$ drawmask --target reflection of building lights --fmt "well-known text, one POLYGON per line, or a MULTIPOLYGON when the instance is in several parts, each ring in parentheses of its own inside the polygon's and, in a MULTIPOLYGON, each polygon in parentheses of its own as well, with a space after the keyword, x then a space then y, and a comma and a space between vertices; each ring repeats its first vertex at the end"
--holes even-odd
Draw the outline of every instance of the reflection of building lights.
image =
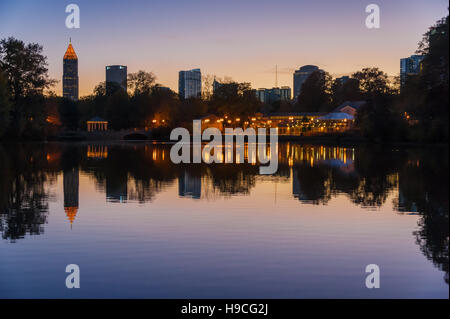
POLYGON ((230 123, 233 121, 229 120, 226 122, 230 123))
POLYGON ((107 158, 108 156, 108 147, 104 145, 88 145, 87 152, 87 157, 89 158, 100 159, 107 158))
POLYGON ((236 122, 239 122, 240 120, 240 118, 236 118, 236 122))

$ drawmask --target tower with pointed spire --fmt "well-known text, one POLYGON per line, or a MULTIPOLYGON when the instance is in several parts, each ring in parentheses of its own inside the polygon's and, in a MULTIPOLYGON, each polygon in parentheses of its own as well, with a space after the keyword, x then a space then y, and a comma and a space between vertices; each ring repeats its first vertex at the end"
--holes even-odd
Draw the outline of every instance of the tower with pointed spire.
POLYGON ((63 97, 76 101, 78 100, 79 89, 78 82, 78 58, 74 50, 70 40, 68 47, 63 58, 63 97))

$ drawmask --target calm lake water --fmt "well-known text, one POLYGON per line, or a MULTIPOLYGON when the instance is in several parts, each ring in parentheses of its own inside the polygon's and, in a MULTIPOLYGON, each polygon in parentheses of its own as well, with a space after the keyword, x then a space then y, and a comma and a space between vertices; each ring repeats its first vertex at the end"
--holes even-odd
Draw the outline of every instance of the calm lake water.
POLYGON ((120 298, 311 298, 449 298, 449 260, 449 187, 448 152, 443 148, 344 147, 279 143, 279 167, 276 175, 260 176, 258 164, 174 165, 169 159, 170 145, 143 143, 89 144, 49 143, 45 144, 0 144, 0 298, 120 298), (380 268, 381 288, 367 290, 365 266, 376 263, 380 268), (81 289, 66 289, 67 264, 76 264, 80 267, 81 289))

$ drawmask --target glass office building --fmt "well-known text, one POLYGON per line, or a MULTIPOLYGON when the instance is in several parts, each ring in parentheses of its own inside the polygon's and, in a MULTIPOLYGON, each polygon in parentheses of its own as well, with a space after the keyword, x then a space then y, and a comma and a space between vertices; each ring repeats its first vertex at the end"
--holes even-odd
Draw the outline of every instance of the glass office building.
POLYGON ((180 98, 184 99, 201 97, 202 82, 201 73, 200 69, 192 69, 194 70, 182 71, 179 72, 179 94, 180 98))

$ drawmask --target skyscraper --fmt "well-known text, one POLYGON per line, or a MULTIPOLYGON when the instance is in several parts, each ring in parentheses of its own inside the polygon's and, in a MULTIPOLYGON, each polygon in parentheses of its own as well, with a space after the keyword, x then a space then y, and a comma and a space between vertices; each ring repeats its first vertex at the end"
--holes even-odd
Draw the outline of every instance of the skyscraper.
POLYGON ((79 92, 78 67, 78 59, 76 54, 71 43, 70 42, 63 58, 63 97, 76 101, 78 100, 79 92))
POLYGON ((196 97, 201 97, 201 86, 202 82, 200 69, 192 69, 194 70, 182 71, 179 72, 179 94, 180 98, 185 99, 196 97))
POLYGON ((291 98, 291 88, 287 86, 282 86, 281 88, 277 87, 272 88, 270 89, 260 88, 256 90, 255 91, 256 97, 263 103, 271 103, 281 101, 289 101, 291 98))
POLYGON ((260 88, 256 90, 255 89, 255 93, 257 97, 260 101, 260 102, 265 103, 265 93, 266 89, 264 88, 260 88))
POLYGON ((111 66, 106 66, 106 85, 108 88, 108 83, 115 83, 119 85, 125 90, 127 90, 127 66, 119 65, 109 65, 111 66))
POLYGON ((296 70, 293 75, 294 100, 298 100, 297 99, 301 92, 301 89, 302 85, 314 71, 318 71, 320 69, 316 66, 312 65, 305 65, 296 70))
POLYGON ((287 101, 291 100, 291 88, 288 86, 282 86, 280 90, 280 99, 283 101, 287 101))
POLYGON ((409 75, 414 75, 419 74, 419 73, 421 69, 421 63, 424 57, 420 55, 412 55, 409 57, 400 59, 400 75, 401 85, 404 85, 406 80, 409 75))

